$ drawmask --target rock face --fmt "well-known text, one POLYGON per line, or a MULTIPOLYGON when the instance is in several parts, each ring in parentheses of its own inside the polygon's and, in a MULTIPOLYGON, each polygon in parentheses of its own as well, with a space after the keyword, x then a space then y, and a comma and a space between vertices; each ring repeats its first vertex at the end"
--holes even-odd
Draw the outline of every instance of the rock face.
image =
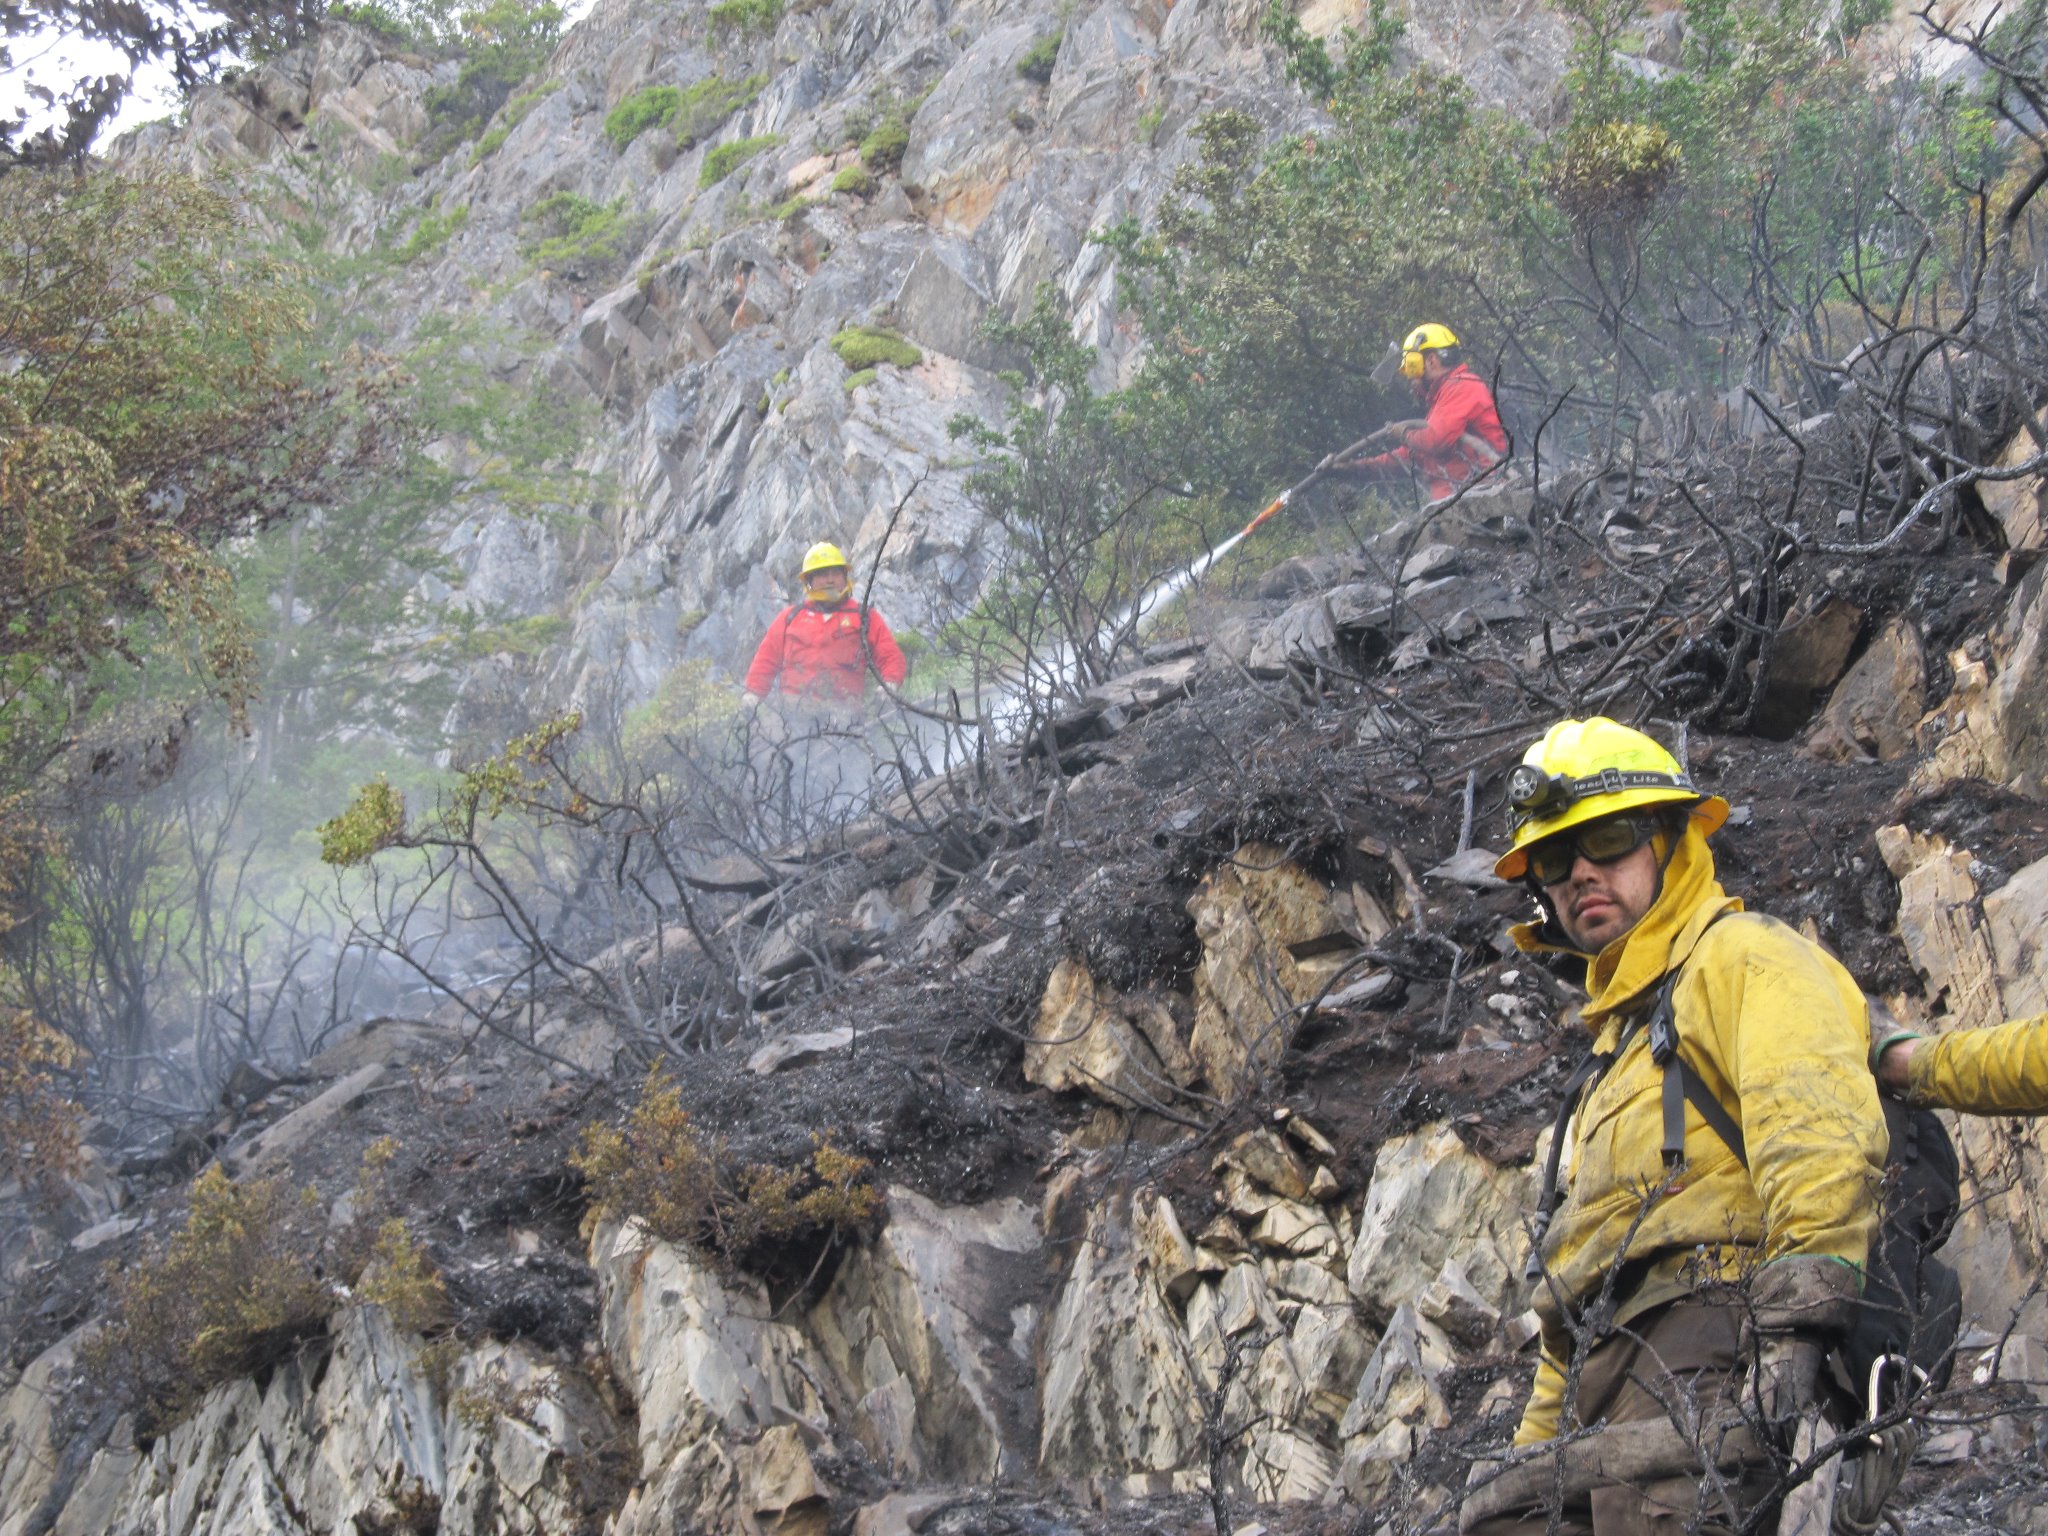
POLYGON ((1013 1384, 1029 1351, 1028 1320, 997 1304, 1005 1296, 1029 1293, 1021 1279, 1037 1270, 1040 1237, 1029 1209, 1012 1199, 981 1208, 945 1210, 906 1189, 890 1191, 888 1225, 876 1242, 848 1259, 810 1318, 824 1354, 855 1401, 854 1430, 876 1460, 907 1476, 954 1482, 982 1482, 1017 1474, 1031 1462, 1028 1399, 1013 1384))
MULTIPOLYGON (((572 1531, 580 1518, 573 1467, 621 1432, 600 1398, 577 1377, 519 1347, 492 1343, 461 1354, 440 1382, 422 1360, 424 1341, 395 1329, 380 1308, 360 1306, 338 1316, 329 1347, 281 1365, 262 1388, 246 1380, 213 1391, 190 1417, 143 1450, 116 1444, 100 1450, 80 1471, 65 1496, 53 1530, 80 1533, 314 1532, 416 1528, 421 1519, 463 1534, 572 1531)), ((0 1529, 19 1530, 52 1485, 9 1475, 0 1509, 0 1529)), ((35 1425, 10 1401, 7 1427, 33 1436, 35 1425)), ((46 1355, 16 1389, 16 1398, 56 1362, 46 1355)))
POLYGON ((798 1328, 776 1321, 766 1295, 758 1290, 730 1289, 685 1252, 629 1226, 600 1233, 594 1248, 604 1301, 604 1343, 638 1409, 638 1483, 618 1516, 619 1533, 654 1533, 689 1528, 723 1532, 743 1530, 752 1490, 736 1439, 823 1420, 826 1412, 816 1384, 823 1368, 810 1342, 798 1328))
POLYGON ((1952 695, 1924 727, 1935 746, 1932 760, 1922 764, 1915 781, 1927 788, 1969 777, 1984 777, 2037 799, 2048 798, 2048 566, 2040 566, 2028 576, 1980 655, 1958 653, 1952 660, 1955 679, 1952 695))
POLYGON ((1915 733, 1926 704, 1926 659, 1919 633, 1910 621, 1899 617, 1888 622, 1880 634, 1837 685, 1808 741, 1808 748, 1815 756, 1838 762, 1869 756, 1881 761, 1895 761, 1914 751, 1915 733))
MULTIPOLYGON (((362 258, 448 222, 445 238, 394 260, 360 293, 363 323, 395 354, 452 312, 464 354, 561 417, 588 422, 574 467, 593 493, 544 510, 483 483, 435 529, 440 559, 413 596, 414 641, 475 620, 561 620, 535 655, 458 662, 456 727, 502 734, 537 683, 551 706, 643 703, 684 660, 740 671, 809 543, 832 538, 873 578, 872 599, 898 628, 931 633, 973 606, 1002 551, 966 495, 967 463, 947 428, 956 413, 999 420, 1016 356, 983 335, 984 318, 1019 319, 1046 288, 1100 351, 1103 383, 1129 372, 1138 343, 1119 319, 1116 262, 1089 238, 1126 218, 1152 219, 1203 115, 1228 106, 1278 128, 1311 122, 1247 0, 1102 0, 1082 6, 847 0, 782 7, 765 34, 715 23, 708 1, 601 0, 478 141, 424 159, 436 131, 431 92, 454 83, 460 66, 402 54, 345 24, 195 99, 187 124, 139 130, 115 154, 230 175, 260 228, 315 228, 334 253, 362 258), (689 88, 716 76, 734 84, 737 108, 685 147, 663 126, 620 148, 605 137, 607 113, 648 87, 689 88), (557 193, 616 211, 616 250, 538 261, 532 209, 557 193), (851 324, 893 327, 923 354, 913 366, 884 365, 857 389, 830 341, 851 324), (901 167, 880 166, 865 189, 833 190, 867 127, 884 108, 907 112, 901 167), (707 154, 742 138, 768 144, 724 178, 702 185, 707 154), (1047 35, 1060 41, 1049 81, 1019 76, 1021 55, 1047 35)), ((1461 72, 1482 100, 1543 116, 1565 54, 1562 22, 1516 0, 1463 0, 1453 15, 1417 7, 1407 39, 1415 57, 1461 72)), ((1311 6, 1304 22, 1321 36, 1357 21, 1354 7, 1311 6)), ((485 469, 474 446, 451 439, 435 451, 463 471, 485 469)))
POLYGON ((1188 903, 1204 951, 1195 979, 1195 1018, 1189 1048, 1216 1095, 1233 1100, 1279 1061, 1300 1022, 1298 1007, 1315 995, 1340 963, 1328 956, 1297 960, 1292 948, 1342 933, 1342 925, 1329 891, 1278 848, 1254 842, 1243 847, 1231 862, 1209 876, 1188 903))
POLYGON ((1119 1106, 1156 1105, 1193 1080, 1195 1066, 1171 1012, 1157 999, 1121 997, 1097 985, 1080 961, 1062 960, 1049 979, 1023 1063, 1026 1079, 1055 1090, 1080 1089, 1119 1106))
MULTIPOLYGON (((1981 891, 1975 870, 1980 867, 1969 851, 1895 825, 1879 832, 1879 848, 1900 884, 1899 934, 1925 981, 1927 1006, 1918 1008, 1906 999, 1891 999, 1892 1010, 1919 1028, 1977 1027, 2048 1010, 2039 957, 2048 941, 2048 858, 2029 865, 1992 892, 1981 891)), ((2048 1192, 2048 1136, 2040 1120, 1960 1117, 1953 1123, 1967 1183, 1983 1200, 1980 1208, 1966 1198, 1961 1238, 1951 1249, 1968 1257, 1966 1301, 1984 1319, 2024 1312, 2037 1327, 2039 1307, 2031 1282, 2048 1250, 2048 1228, 2041 1215, 2048 1192)))

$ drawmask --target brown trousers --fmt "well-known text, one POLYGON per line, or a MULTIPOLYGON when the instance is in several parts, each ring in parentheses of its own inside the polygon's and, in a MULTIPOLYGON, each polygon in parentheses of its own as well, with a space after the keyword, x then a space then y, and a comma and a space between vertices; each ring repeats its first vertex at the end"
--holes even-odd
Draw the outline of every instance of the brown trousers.
MULTIPOLYGON (((1648 1420, 1725 1421, 1733 1417, 1741 1381, 1741 1307, 1687 1297, 1649 1312, 1591 1349, 1580 1374, 1574 1415, 1578 1423, 1626 1424, 1648 1420)), ((1553 1531, 1559 1536, 1716 1536, 1733 1530, 1773 1486, 1773 1468, 1755 1455, 1754 1443, 1739 1437, 1750 1455, 1701 1474, 1604 1488, 1564 1500, 1560 1508, 1551 1500, 1475 1522, 1464 1536, 1530 1536, 1553 1531)))

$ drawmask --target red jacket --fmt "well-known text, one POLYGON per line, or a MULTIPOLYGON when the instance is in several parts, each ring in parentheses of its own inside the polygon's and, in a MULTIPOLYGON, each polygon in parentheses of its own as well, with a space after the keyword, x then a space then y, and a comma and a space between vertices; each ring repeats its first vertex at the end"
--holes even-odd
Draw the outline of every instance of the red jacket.
POLYGON ((907 677, 907 662, 884 620, 873 610, 849 600, 829 608, 804 601, 785 608, 770 625, 746 674, 745 689, 763 697, 775 692, 829 702, 858 702, 862 696, 871 660, 874 670, 891 686, 901 685, 907 677))
POLYGON ((1429 499, 1441 499, 1507 454, 1508 440, 1489 387, 1462 363, 1440 379, 1428 400, 1426 425, 1408 432, 1402 446, 1348 467, 1354 475, 1363 478, 1406 470, 1419 478, 1429 499))

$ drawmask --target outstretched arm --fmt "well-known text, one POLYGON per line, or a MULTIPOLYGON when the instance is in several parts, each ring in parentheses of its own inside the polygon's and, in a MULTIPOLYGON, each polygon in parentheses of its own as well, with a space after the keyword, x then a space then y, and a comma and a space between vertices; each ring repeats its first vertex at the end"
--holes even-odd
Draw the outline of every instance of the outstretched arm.
POLYGON ((1902 1094, 1910 1103, 1978 1114, 2048 1114, 2048 1013, 1985 1028, 1960 1030, 1928 1037, 1898 1034, 1880 1043, 1875 1067, 1881 1084, 1902 1094))

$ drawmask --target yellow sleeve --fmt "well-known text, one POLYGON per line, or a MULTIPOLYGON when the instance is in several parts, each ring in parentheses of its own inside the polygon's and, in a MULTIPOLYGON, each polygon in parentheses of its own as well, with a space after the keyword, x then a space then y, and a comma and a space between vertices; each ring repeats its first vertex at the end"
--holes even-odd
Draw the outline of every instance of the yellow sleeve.
POLYGON ((1522 1446, 1540 1443, 1554 1438, 1559 1427, 1565 1384, 1565 1374, 1561 1364, 1545 1349, 1540 1352, 1536 1373, 1523 1414, 1513 1439, 1513 1445, 1522 1446))
POLYGON ((1718 923, 1703 942, 1712 949, 1693 967, 1706 987, 1746 1140, 1750 1176, 1767 1222, 1765 1259, 1801 1255, 1839 1259, 1861 1269, 1877 1224, 1877 1195, 1888 1147, 1885 1119, 1868 1063, 1867 1006, 1851 978, 1825 952, 1780 922, 1744 915, 1718 923))
POLYGON ((1915 1050, 1909 1066, 1908 1102, 1922 1106, 1937 1106, 1974 1114, 2036 1114, 2048 1112, 2048 1013, 1987 1028, 1962 1030, 1924 1038, 1915 1050))

